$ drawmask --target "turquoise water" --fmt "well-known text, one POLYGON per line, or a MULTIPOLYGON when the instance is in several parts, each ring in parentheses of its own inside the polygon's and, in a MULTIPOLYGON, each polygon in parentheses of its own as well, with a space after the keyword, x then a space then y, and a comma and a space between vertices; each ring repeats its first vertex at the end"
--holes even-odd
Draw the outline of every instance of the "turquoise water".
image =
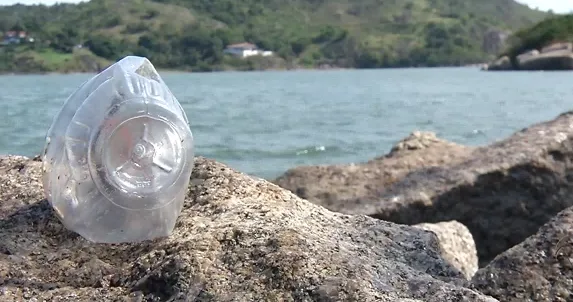
MULTIPOLYGON (((361 162, 386 153, 395 142, 416 130, 436 131, 440 136, 462 144, 481 145, 503 138, 515 131, 534 123, 553 118, 562 112, 573 108, 573 72, 482 72, 475 68, 439 68, 435 69, 407 69, 218 73, 163 73, 162 75, 187 112, 195 138, 197 154, 219 160, 243 172, 266 178, 274 178, 293 166, 304 165, 361 162)), ((90 75, 0 75, 0 154, 17 154, 33 156, 42 152, 45 133, 63 101, 90 75)))

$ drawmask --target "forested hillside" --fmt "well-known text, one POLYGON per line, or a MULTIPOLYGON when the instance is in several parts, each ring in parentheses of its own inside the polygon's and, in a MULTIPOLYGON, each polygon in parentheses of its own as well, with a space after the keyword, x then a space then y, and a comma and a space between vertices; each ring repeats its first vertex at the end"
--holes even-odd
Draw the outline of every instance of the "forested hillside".
POLYGON ((484 45, 484 37, 491 32, 514 31, 531 25, 545 18, 547 14, 532 10, 511 0, 222 0, 94 0, 77 5, 63 4, 52 6, 26 6, 20 5, 0 7, 0 32, 25 31, 28 38, 20 44, 0 46, 0 72, 85 71, 100 68, 125 55, 131 54, 147 56, 158 67, 168 69, 195 70, 250 69, 327 66, 357 68, 460 65, 487 61, 497 53, 484 45), (273 57, 238 59, 223 54, 226 44, 249 42, 275 53, 273 57))

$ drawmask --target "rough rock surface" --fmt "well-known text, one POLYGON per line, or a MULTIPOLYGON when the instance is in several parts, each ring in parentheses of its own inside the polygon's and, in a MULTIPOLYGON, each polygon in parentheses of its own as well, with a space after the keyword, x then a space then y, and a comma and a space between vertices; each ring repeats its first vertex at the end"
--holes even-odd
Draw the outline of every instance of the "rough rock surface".
POLYGON ((494 71, 503 70, 523 70, 527 71, 538 70, 573 70, 573 43, 569 42, 558 42, 545 46, 541 50, 533 49, 529 50, 516 56, 513 62, 507 55, 497 59, 488 66, 485 70, 490 70, 494 71))
POLYGON ((443 222, 433 224, 429 223, 424 223, 415 225, 413 226, 435 233, 438 239, 442 255, 448 262, 461 271, 467 279, 471 279, 478 269, 478 260, 476 246, 470 231, 462 224, 456 221, 451 221, 447 222, 443 222))
POLYGON ((563 50, 553 51, 545 53, 541 53, 537 55, 533 56, 526 57, 525 59, 519 60, 518 65, 519 70, 573 70, 573 53, 571 50, 565 49, 563 50))
POLYGON ((514 302, 531 301, 546 302, 553 301, 573 301, 573 208, 569 207, 540 228, 538 232, 520 244, 499 255, 489 264, 477 272, 472 281, 474 287, 485 293, 493 296, 502 301, 514 302))
POLYGON ((394 146, 388 154, 362 164, 349 164, 326 166, 303 166, 290 169, 283 175, 273 181, 280 186, 294 192, 299 196, 334 211, 346 212, 350 209, 361 207, 362 199, 366 197, 376 198, 380 190, 398 181, 410 172, 420 168, 442 166, 455 163, 467 157, 470 153, 472 148, 456 144, 439 138, 432 132, 414 132, 394 146), (352 200, 358 203, 354 205, 350 205, 345 202, 352 200))
MULTIPOLYGON (((537 124, 517 132, 504 140, 469 151, 461 148, 455 154, 464 154, 451 160, 443 159, 445 151, 434 153, 446 164, 419 168, 391 183, 382 177, 351 175, 347 166, 303 168, 314 172, 305 174, 296 169, 288 172, 278 180, 278 184, 317 203, 344 213, 368 215, 388 221, 411 225, 420 223, 456 220, 468 226, 476 243, 481 266, 485 265, 498 254, 517 244, 536 232, 538 228, 566 207, 573 205, 573 146, 573 112, 567 112, 550 121, 537 124), (308 188, 324 193, 308 195, 308 188)), ((378 169, 376 175, 385 175, 393 172, 393 166, 368 163, 362 166, 361 170, 378 169)), ((430 163, 434 154, 422 151, 430 163)))
POLYGON ((437 239, 432 233, 408 226, 390 223, 363 216, 350 216, 328 211, 266 181, 249 177, 213 161, 197 158, 185 207, 171 237, 135 244, 93 244, 64 229, 42 196, 39 182, 40 162, 18 157, 0 158, 0 301, 75 301, 386 301, 498 301, 461 286, 464 276, 440 256, 437 239))

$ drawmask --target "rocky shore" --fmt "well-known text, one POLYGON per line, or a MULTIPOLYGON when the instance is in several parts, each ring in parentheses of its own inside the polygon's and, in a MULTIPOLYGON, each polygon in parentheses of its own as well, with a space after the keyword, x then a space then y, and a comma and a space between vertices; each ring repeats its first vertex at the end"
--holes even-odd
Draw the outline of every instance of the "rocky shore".
POLYGON ((568 221, 573 201, 573 112, 567 112, 551 120, 533 125, 491 145, 479 147, 466 147, 439 138, 433 133, 416 132, 398 143, 388 154, 364 163, 327 166, 307 166, 292 168, 273 182, 303 198, 337 212, 355 215, 365 215, 379 219, 407 225, 455 221, 469 228, 477 248, 480 269, 471 282, 472 288, 503 301, 568 301, 572 299, 571 272, 572 264, 568 261, 573 252, 571 239, 556 255, 558 238, 569 237, 572 227, 568 221))
POLYGON ((573 113, 567 112, 553 120, 537 124, 522 130, 503 140, 487 146, 471 148, 458 145, 438 138, 430 133, 416 133, 396 145, 389 154, 361 164, 330 166, 299 167, 289 170, 274 182, 304 198, 338 212, 365 215, 402 224, 413 224, 454 220, 461 222, 469 228, 476 242, 481 265, 485 265, 497 255, 524 240, 555 215, 573 204, 573 184, 570 180, 573 172, 573 113))
POLYGON ((360 164, 292 168, 273 183, 246 175, 215 161, 198 157, 182 214, 171 237, 141 243, 108 245, 91 243, 64 228, 43 198, 40 180, 41 164, 40 160, 17 156, 0 157, 0 301, 381 301, 569 301, 573 299, 573 209, 573 111, 517 132, 504 140, 484 147, 466 147, 439 138, 432 133, 416 132, 398 143, 388 154, 360 164))
POLYGON ((532 49, 518 55, 514 59, 506 55, 498 58, 489 64, 482 67, 482 70, 499 71, 524 70, 524 71, 555 70, 573 70, 573 43, 567 42, 555 43, 540 49, 532 49))

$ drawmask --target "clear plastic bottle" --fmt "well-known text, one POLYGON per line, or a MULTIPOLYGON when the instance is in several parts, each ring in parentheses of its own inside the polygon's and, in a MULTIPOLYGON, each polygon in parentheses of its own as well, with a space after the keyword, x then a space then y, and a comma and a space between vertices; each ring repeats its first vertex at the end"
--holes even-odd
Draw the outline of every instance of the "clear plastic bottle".
POLYGON ((193 138, 184 110, 148 60, 142 57, 128 56, 112 65, 86 82, 68 98, 48 130, 43 157, 43 183, 45 194, 63 224, 69 229, 94 242, 107 243, 135 242, 167 236, 171 233, 182 208, 194 162, 193 138))

